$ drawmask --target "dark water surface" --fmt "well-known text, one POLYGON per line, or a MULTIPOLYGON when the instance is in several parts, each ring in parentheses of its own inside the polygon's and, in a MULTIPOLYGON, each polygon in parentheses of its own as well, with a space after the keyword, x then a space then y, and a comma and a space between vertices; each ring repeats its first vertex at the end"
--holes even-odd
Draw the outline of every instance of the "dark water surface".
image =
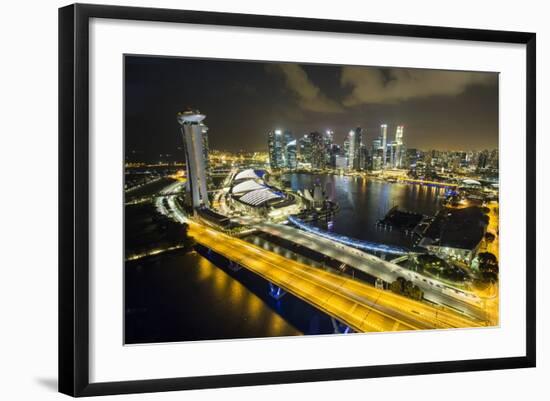
POLYGON ((288 293, 278 300, 269 296, 269 284, 246 270, 231 271, 227 261, 216 255, 208 255, 205 250, 198 249, 205 257, 196 252, 191 253, 175 252, 128 263, 125 267, 125 314, 126 318, 125 333, 125 344, 199 340, 228 339, 332 333, 331 319, 288 293))
POLYGON ((328 227, 324 224, 323 228, 351 237, 370 241, 403 246, 412 246, 412 238, 404 235, 396 230, 391 231, 376 226, 376 222, 384 217, 388 210, 397 205, 401 209, 428 215, 434 215, 440 207, 441 200, 444 198, 445 190, 441 188, 387 182, 364 178, 333 175, 291 174, 289 178, 293 190, 302 190, 306 188, 312 188, 315 183, 319 183, 325 190, 330 200, 337 202, 340 208, 332 220, 332 224, 328 227))

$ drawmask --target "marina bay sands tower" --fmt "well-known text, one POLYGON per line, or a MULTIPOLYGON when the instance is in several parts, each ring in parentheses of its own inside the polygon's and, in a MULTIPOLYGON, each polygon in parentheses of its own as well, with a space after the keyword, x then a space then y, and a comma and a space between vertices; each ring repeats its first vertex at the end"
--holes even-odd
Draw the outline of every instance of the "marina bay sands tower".
POLYGON ((193 208, 197 208, 202 206, 209 207, 209 203, 207 189, 207 162, 205 158, 206 153, 205 148, 205 142, 203 139, 203 133, 207 130, 206 126, 202 123, 206 116, 202 114, 197 110, 188 109, 177 113, 177 120, 180 125, 184 141, 188 186, 187 188, 191 195, 193 208))

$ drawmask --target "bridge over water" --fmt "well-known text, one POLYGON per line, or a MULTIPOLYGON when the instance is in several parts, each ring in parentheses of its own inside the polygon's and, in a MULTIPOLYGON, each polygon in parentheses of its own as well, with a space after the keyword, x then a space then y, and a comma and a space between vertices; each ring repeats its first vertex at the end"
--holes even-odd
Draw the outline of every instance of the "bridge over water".
POLYGON ((308 303, 358 332, 453 328, 483 326, 480 322, 453 311, 436 307, 391 293, 341 275, 315 268, 284 257, 275 253, 264 250, 245 241, 225 234, 189 220, 189 233, 200 244, 240 265, 275 285, 308 303))
MULTIPOLYGON (((487 313, 482 306, 483 302, 474 294, 451 287, 437 280, 412 271, 396 264, 395 261, 408 257, 408 254, 397 253, 398 257, 391 261, 387 261, 341 242, 334 241, 332 232, 325 235, 318 235, 323 231, 317 229, 308 231, 281 224, 255 222, 254 227, 258 230, 297 244, 345 264, 352 268, 363 272, 374 278, 380 279, 389 284, 401 277, 411 281, 424 292, 424 298, 434 303, 447 306, 460 311, 476 319, 487 320, 487 313)), ((300 226, 310 226, 302 224, 300 226)))

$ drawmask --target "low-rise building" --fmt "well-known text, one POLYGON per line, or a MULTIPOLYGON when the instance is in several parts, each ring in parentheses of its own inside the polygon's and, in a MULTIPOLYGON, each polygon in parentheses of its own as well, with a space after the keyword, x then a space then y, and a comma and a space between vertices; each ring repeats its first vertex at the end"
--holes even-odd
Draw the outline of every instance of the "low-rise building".
POLYGON ((461 209, 451 209, 447 208, 440 210, 424 232, 423 237, 418 245, 425 248, 435 255, 448 259, 454 259, 466 263, 470 263, 477 254, 487 228, 489 217, 484 214, 482 209, 477 207, 470 207, 461 209))

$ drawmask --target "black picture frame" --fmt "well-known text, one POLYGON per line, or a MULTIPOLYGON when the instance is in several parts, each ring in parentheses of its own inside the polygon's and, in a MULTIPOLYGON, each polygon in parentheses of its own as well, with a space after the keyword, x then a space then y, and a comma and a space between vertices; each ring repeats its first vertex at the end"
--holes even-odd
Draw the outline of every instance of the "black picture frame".
POLYGON ((59 295, 59 391, 72 396, 85 396, 241 386, 396 376, 535 367, 536 362, 536 263, 535 152, 536 128, 536 34, 532 33, 379 23, 257 15, 98 5, 74 4, 59 9, 59 295), (518 357, 339 368, 175 378, 95 383, 89 382, 89 268, 88 264, 89 250, 89 151, 88 110, 89 80, 88 76, 89 46, 89 22, 91 18, 151 21, 213 25, 362 34, 523 44, 526 45, 526 147, 527 156, 526 265, 526 355, 518 357))

